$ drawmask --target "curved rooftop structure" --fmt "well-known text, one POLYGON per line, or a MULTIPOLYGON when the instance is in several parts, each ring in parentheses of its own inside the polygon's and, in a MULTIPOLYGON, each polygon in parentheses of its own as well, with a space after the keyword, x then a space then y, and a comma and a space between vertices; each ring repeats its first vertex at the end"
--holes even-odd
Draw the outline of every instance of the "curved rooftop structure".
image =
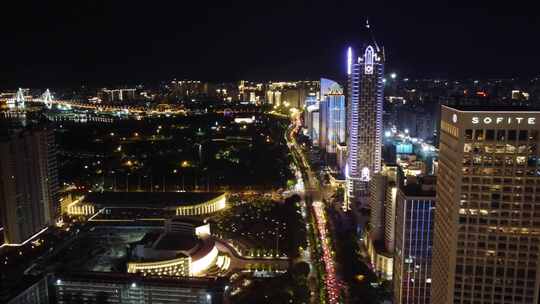
MULTIPOLYGON (((168 225, 166 231, 162 233, 150 232, 140 241, 136 244, 131 254, 132 257, 127 266, 128 273, 140 273, 144 275, 173 276, 195 276, 203 274, 204 271, 215 265, 219 254, 215 241, 210 237, 209 230, 207 226, 208 233, 201 234, 196 232, 210 224, 204 224, 197 227, 193 226, 191 231, 187 229, 176 230, 174 226, 168 225)), ((187 223, 187 225, 192 225, 192 223, 187 223)))
POLYGON ((85 201, 99 207, 126 207, 167 208, 173 208, 187 206, 191 206, 204 203, 220 197, 225 194, 222 192, 105 192, 99 193, 97 192, 87 193, 85 201))
POLYGON ((342 86, 337 83, 336 81, 329 79, 325 78, 321 78, 320 81, 320 98, 323 99, 325 95, 327 95, 331 93, 332 92, 336 93, 343 94, 343 90, 342 86))
POLYGON ((70 214, 83 215, 92 215, 89 221, 96 221, 105 220, 109 221, 162 220, 176 216, 197 216, 204 215, 216 212, 226 208, 226 194, 222 192, 105 192, 101 193, 88 193, 80 203, 70 205, 67 211, 70 214))

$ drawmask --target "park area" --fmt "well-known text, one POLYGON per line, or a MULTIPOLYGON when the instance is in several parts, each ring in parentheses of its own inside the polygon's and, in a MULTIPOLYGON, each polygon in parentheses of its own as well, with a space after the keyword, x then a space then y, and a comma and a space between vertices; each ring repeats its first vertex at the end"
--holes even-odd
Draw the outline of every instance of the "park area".
POLYGON ((305 225, 301 216, 298 197, 294 196, 282 202, 278 202, 262 197, 254 198, 248 201, 232 202, 233 206, 211 219, 214 223, 215 233, 224 239, 229 240, 241 251, 243 255, 257 257, 286 256, 293 258, 299 256, 299 247, 306 248, 305 225))

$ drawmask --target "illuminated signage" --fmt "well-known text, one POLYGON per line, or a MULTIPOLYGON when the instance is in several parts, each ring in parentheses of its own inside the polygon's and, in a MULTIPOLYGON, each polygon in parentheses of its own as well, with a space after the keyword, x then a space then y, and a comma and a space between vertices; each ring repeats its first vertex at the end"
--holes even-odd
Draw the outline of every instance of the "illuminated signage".
POLYGON ((495 125, 504 124, 522 124, 535 125, 536 123, 536 118, 534 117, 491 117, 487 116, 485 117, 481 117, 473 116, 472 119, 472 124, 481 124, 479 123, 488 124, 497 124, 495 125))
POLYGON ((372 46, 368 46, 365 51, 364 57, 365 59, 365 65, 364 71, 367 76, 368 75, 373 74, 374 56, 375 56, 373 47, 372 46))

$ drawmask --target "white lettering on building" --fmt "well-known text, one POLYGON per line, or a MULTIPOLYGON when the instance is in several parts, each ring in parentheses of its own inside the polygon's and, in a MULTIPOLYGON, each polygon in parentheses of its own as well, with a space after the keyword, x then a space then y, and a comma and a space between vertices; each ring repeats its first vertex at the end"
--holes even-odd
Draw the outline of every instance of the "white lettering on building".
POLYGON ((535 125, 536 123, 536 118, 534 117, 530 117, 526 118, 522 117, 489 117, 489 116, 481 118, 473 115, 472 120, 471 119, 472 124, 478 124, 481 122, 485 124, 491 124, 493 123, 498 125, 503 123, 510 124, 514 123, 519 124, 517 125, 522 124, 525 120, 527 124, 531 125, 535 125))

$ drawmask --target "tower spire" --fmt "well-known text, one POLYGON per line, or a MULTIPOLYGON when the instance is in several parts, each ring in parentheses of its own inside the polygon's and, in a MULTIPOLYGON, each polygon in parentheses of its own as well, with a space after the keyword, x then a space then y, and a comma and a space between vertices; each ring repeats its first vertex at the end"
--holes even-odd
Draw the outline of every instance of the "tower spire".
POLYGON ((369 22, 369 17, 366 17, 366 21, 365 26, 366 30, 368 33, 370 40, 371 38, 371 44, 372 42, 374 46, 377 53, 381 50, 377 42, 373 33, 373 31, 369 22))

